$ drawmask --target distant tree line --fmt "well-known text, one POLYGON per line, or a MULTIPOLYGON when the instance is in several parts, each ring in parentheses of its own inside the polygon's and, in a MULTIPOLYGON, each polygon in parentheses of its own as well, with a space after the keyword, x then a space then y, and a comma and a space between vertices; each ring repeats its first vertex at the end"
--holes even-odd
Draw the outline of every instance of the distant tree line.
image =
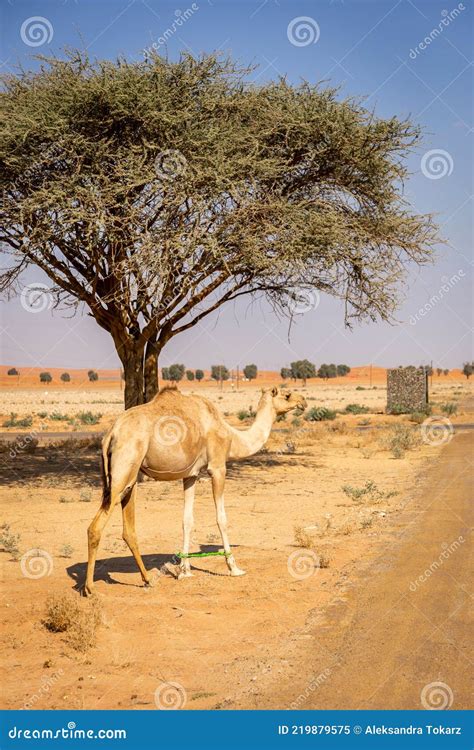
MULTIPOLYGON (((173 364, 169 366, 161 368, 161 376, 164 381, 179 382, 185 377, 189 381, 197 380, 199 382, 204 379, 206 373, 201 369, 191 370, 186 368, 185 364, 173 364)), ((230 371, 226 366, 222 365, 211 365, 210 372, 211 379, 218 382, 226 381, 230 379, 231 375, 230 371)), ((257 378, 258 370, 257 365, 253 364, 248 364, 243 369, 243 374, 246 379, 252 380, 257 378)))
POLYGON ((292 362, 289 367, 282 367, 280 373, 282 380, 290 379, 295 381, 302 380, 303 384, 306 384, 307 379, 316 377, 326 379, 345 376, 352 370, 348 365, 322 364, 317 371, 315 364, 306 359, 292 362))

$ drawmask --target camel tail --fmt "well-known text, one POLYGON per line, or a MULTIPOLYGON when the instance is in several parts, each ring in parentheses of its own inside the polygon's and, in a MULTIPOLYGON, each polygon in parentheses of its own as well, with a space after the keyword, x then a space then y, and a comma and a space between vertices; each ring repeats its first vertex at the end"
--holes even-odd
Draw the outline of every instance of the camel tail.
POLYGON ((111 498, 111 486, 110 463, 110 446, 112 438, 112 435, 107 435, 103 440, 102 444, 101 467, 102 480, 103 486, 102 507, 106 509, 110 506, 111 498))

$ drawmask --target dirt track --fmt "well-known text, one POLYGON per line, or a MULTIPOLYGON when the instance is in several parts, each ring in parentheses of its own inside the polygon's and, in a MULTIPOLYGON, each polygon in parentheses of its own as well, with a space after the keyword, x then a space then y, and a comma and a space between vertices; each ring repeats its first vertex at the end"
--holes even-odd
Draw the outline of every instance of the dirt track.
MULTIPOLYGON (((315 614, 291 654, 291 667, 275 681, 270 679, 249 697, 239 696, 234 707, 277 708, 286 707, 336 709, 422 709, 421 692, 425 686, 435 682, 445 682, 453 693, 452 709, 469 708, 471 695, 472 655, 469 638, 470 622, 470 583, 472 576, 470 533, 472 526, 472 476, 473 436, 465 432, 456 436, 444 449, 422 492, 402 513, 393 544, 360 575, 346 601, 327 609, 324 619, 315 614), (419 580, 427 569, 428 575, 419 580)), ((446 700, 435 690, 431 698, 433 702, 446 700)), ((451 700, 448 689, 442 688, 447 701, 451 700)))

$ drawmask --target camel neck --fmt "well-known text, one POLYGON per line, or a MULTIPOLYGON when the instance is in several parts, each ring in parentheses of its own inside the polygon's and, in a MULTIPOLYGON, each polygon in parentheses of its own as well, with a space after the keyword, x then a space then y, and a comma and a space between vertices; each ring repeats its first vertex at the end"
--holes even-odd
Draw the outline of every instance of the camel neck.
POLYGON ((264 445, 269 437, 273 423, 276 417, 276 413, 271 400, 266 400, 259 407, 253 424, 247 430, 240 430, 230 427, 232 435, 232 440, 230 454, 230 458, 243 458, 256 454, 264 445))

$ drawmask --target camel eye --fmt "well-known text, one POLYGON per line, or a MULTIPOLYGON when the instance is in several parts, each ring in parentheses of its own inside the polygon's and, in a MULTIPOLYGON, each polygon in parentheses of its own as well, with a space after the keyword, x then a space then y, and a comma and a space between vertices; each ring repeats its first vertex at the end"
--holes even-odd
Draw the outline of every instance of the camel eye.
POLYGON ((286 400, 290 400, 291 396, 291 393, 287 393, 285 396, 286 400))

